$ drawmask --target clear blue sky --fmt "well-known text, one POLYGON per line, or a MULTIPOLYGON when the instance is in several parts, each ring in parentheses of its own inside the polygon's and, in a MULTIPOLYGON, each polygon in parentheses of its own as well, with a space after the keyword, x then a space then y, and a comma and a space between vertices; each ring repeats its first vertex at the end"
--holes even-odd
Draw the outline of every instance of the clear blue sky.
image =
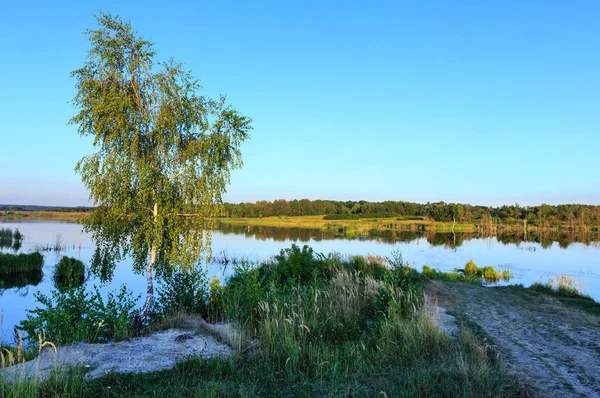
POLYGON ((0 203, 63 205, 87 205, 87 193, 72 169, 79 158, 93 151, 90 141, 79 137, 67 120, 76 112, 69 103, 76 91, 68 73, 84 64, 88 44, 82 30, 96 27, 94 16, 100 9, 121 16, 146 38, 155 43, 159 58, 180 60, 202 81, 205 95, 227 94, 232 105, 255 121, 251 140, 243 145, 244 169, 234 172, 226 200, 234 202, 282 198, 449 201, 483 204, 519 203, 523 205, 568 202, 600 204, 600 1, 520 1, 470 1, 409 2, 287 1, 94 2, 5 2, 0 17, 0 203))

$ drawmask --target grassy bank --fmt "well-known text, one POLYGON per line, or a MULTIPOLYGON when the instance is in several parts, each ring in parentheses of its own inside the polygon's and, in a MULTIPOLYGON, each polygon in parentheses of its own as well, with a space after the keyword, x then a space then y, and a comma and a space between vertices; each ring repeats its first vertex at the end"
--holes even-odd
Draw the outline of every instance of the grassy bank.
POLYGON ((87 214, 86 212, 73 212, 51 211, 0 211, 0 221, 23 221, 27 220, 44 221, 67 221, 76 222, 87 214))
MULTIPOLYGON (((219 218, 219 222, 227 225, 250 226, 267 226, 289 228, 302 228, 319 229, 323 231, 334 232, 343 235, 367 235, 370 230, 385 230, 440 231, 452 231, 453 222, 437 222, 429 220, 424 220, 404 219, 400 217, 380 218, 366 218, 347 220, 328 220, 323 216, 298 216, 296 217, 275 217, 253 218, 219 218)), ((462 223, 456 224, 454 230, 457 232, 473 232, 477 230, 477 226, 473 224, 462 223)))
MULTIPOLYGON (((307 247, 293 246, 282 251, 270 261, 252 265, 245 261, 235 262, 233 275, 224 286, 218 280, 208 281, 204 270, 178 271, 169 276, 162 288, 153 319, 156 323, 169 324, 169 318, 182 312, 200 315, 212 321, 232 320, 239 324, 244 337, 236 347, 234 355, 227 359, 193 359, 177 365, 173 370, 139 375, 111 375, 86 383, 81 383, 81 372, 52 379, 37 387, 30 385, 4 385, 4 395, 19 392, 22 396, 56 396, 66 392, 80 396, 345 396, 375 396, 383 393, 387 396, 520 396, 528 393, 514 377, 507 375, 494 352, 465 327, 456 339, 449 338, 436 325, 437 317, 422 314, 420 310, 426 278, 403 262, 398 252, 389 257, 322 255, 307 247)), ((56 323, 62 341, 72 341, 64 322, 56 323)), ((69 309, 89 299, 82 296, 67 302, 69 309)), ((30 324, 46 324, 47 338, 52 338, 52 329, 47 323, 30 320, 30 324)), ((60 303, 66 293, 56 293, 55 304, 60 303)), ((69 319, 87 319, 86 314, 82 313, 69 319)), ((55 311, 61 311, 60 306, 46 302, 55 311)), ((44 317, 56 318, 50 313, 38 311, 44 317)), ((90 322, 91 332, 99 327, 90 322)))

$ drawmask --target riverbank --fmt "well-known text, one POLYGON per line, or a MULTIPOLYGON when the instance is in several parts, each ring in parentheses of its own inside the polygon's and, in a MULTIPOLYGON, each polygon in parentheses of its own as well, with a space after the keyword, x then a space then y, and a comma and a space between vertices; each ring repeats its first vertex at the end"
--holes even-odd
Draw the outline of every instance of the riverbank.
MULTIPOLYGON (((449 232, 453 230, 453 222, 438 222, 430 220, 425 220, 403 219, 400 217, 378 218, 364 218, 356 220, 327 220, 323 214, 319 216, 264 217, 262 218, 219 218, 218 222, 225 225, 248 226, 266 226, 282 228, 293 228, 316 229, 326 232, 330 232, 349 235, 367 235, 371 230, 386 231, 390 231, 394 230, 403 231, 426 231, 449 232)), ((476 224, 458 223, 454 226, 454 232, 474 232, 478 230, 476 224)))
POLYGON ((77 222, 82 217, 86 216, 89 213, 83 212, 50 211, 0 211, 0 221, 29 221, 27 220, 36 221, 62 221, 77 222))
MULTIPOLYGON (((77 366, 48 375, 39 386, 36 381, 1 385, 5 396, 53 396, 68 393, 75 396, 355 396, 461 396, 468 397, 501 396, 595 396, 599 394, 598 385, 600 341, 600 305, 588 297, 547 285, 532 287, 483 287, 478 277, 453 272, 447 273, 426 269, 421 274, 407 266, 397 252, 388 258, 331 255, 323 259, 310 250, 293 247, 255 267, 237 263, 235 273, 226 286, 204 280, 204 300, 183 308, 186 314, 195 313, 209 319, 235 319, 241 339, 237 344, 221 337, 227 356, 209 358, 202 342, 210 338, 194 329, 174 329, 121 343, 94 345, 93 352, 73 346, 92 359, 79 361, 77 366), (171 362, 160 371, 139 363, 154 350, 171 362), (114 363, 125 362, 121 367, 97 362, 107 357, 114 363), (165 344, 170 348, 162 354, 165 344), (162 343, 148 343, 159 339, 162 343)), ((197 297, 185 282, 169 283, 172 299, 197 297)), ((158 330, 182 327, 182 313, 169 313, 157 323, 158 330)), ((181 303, 171 301, 169 305, 182 310, 181 303)), ((104 319, 96 328, 105 328, 104 319)))
MULTIPOLYGON (((53 396, 65 390, 77 396, 339 396, 359 395, 374 396, 383 393, 387 396, 527 396, 528 390, 518 379, 508 374, 495 354, 468 324, 440 328, 442 310, 437 309, 434 299, 422 295, 427 279, 404 262, 398 251, 389 257, 319 255, 307 247, 292 246, 265 262, 253 265, 242 262, 235 265, 235 273, 224 286, 217 281, 208 282, 200 271, 185 274, 179 273, 165 285, 168 291, 161 291, 156 321, 164 327, 177 327, 177 312, 194 313, 210 321, 233 320, 247 344, 232 346, 233 353, 225 358, 188 358, 170 370, 140 374, 112 372, 98 379, 85 381, 85 374, 95 370, 84 366, 48 377, 40 386, 33 380, 20 385, 4 384, 4 395, 35 396, 53 396), (189 279, 194 286, 203 286, 200 290, 190 289, 189 279)), ((38 318, 28 320, 29 325, 44 324, 46 339, 59 338, 63 345, 75 343, 84 335, 93 340, 98 332, 110 337, 111 317, 108 313, 100 321, 79 326, 90 329, 76 335, 64 325, 76 324, 89 317, 78 308, 95 307, 86 303, 97 296, 74 296, 68 292, 56 297, 56 305, 42 299, 53 311, 38 310, 38 318), (65 314, 58 323, 53 315, 56 311, 65 314)), ((142 358, 133 356, 122 360, 134 362, 142 358)), ((104 348, 112 350, 112 342, 104 348)))

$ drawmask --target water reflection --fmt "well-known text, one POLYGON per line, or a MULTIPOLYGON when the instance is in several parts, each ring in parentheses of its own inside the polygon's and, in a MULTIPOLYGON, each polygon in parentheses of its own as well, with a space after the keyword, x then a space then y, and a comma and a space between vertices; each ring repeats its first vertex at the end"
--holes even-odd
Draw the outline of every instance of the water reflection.
POLYGON ((526 234, 519 231, 499 231, 495 233, 485 232, 443 232, 399 230, 371 230, 361 236, 343 231, 323 231, 319 229, 274 227, 270 226, 244 226, 220 224, 218 230, 225 234, 243 235, 247 238, 252 238, 258 240, 272 240, 276 242, 295 241, 305 242, 326 240, 338 238, 363 240, 370 239, 386 243, 414 242, 424 237, 431 246, 443 246, 450 249, 460 248, 468 241, 475 239, 484 239, 496 237, 497 241, 505 245, 527 243, 537 243, 544 249, 549 249, 556 241, 561 248, 568 248, 571 244, 580 243, 590 246, 600 247, 600 232, 552 231, 531 231, 526 234))
POLYGON ((36 286, 42 282, 43 276, 42 271, 32 271, 34 272, 29 272, 14 274, 0 274, 0 296, 3 290, 15 288, 20 289, 29 286, 36 286))

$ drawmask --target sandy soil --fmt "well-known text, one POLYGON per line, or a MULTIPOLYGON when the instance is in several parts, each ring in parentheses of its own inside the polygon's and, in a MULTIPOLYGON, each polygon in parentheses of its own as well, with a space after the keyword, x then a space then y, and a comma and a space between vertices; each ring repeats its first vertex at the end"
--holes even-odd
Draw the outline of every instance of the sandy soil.
POLYGON ((446 283, 433 282, 429 287, 429 294, 438 297, 439 304, 453 313, 462 315, 479 326, 490 339, 490 343, 496 348, 509 371, 522 377, 542 397, 600 397, 600 318, 596 316, 565 304, 553 297, 529 292, 508 287, 485 287, 463 283, 446 283))
POLYGON ((47 347, 37 359, 0 370, 0 378, 11 381, 21 377, 30 378, 36 377, 41 381, 50 375, 51 371, 65 369, 71 367, 83 366, 86 370, 85 377, 90 378, 100 377, 110 372, 123 373, 142 373, 170 369, 178 362, 195 357, 211 358, 230 356, 233 351, 231 347, 221 341, 232 342, 235 332, 231 325, 211 325, 198 318, 185 323, 182 328, 163 331, 125 341, 103 345, 82 343, 54 348, 47 347))

